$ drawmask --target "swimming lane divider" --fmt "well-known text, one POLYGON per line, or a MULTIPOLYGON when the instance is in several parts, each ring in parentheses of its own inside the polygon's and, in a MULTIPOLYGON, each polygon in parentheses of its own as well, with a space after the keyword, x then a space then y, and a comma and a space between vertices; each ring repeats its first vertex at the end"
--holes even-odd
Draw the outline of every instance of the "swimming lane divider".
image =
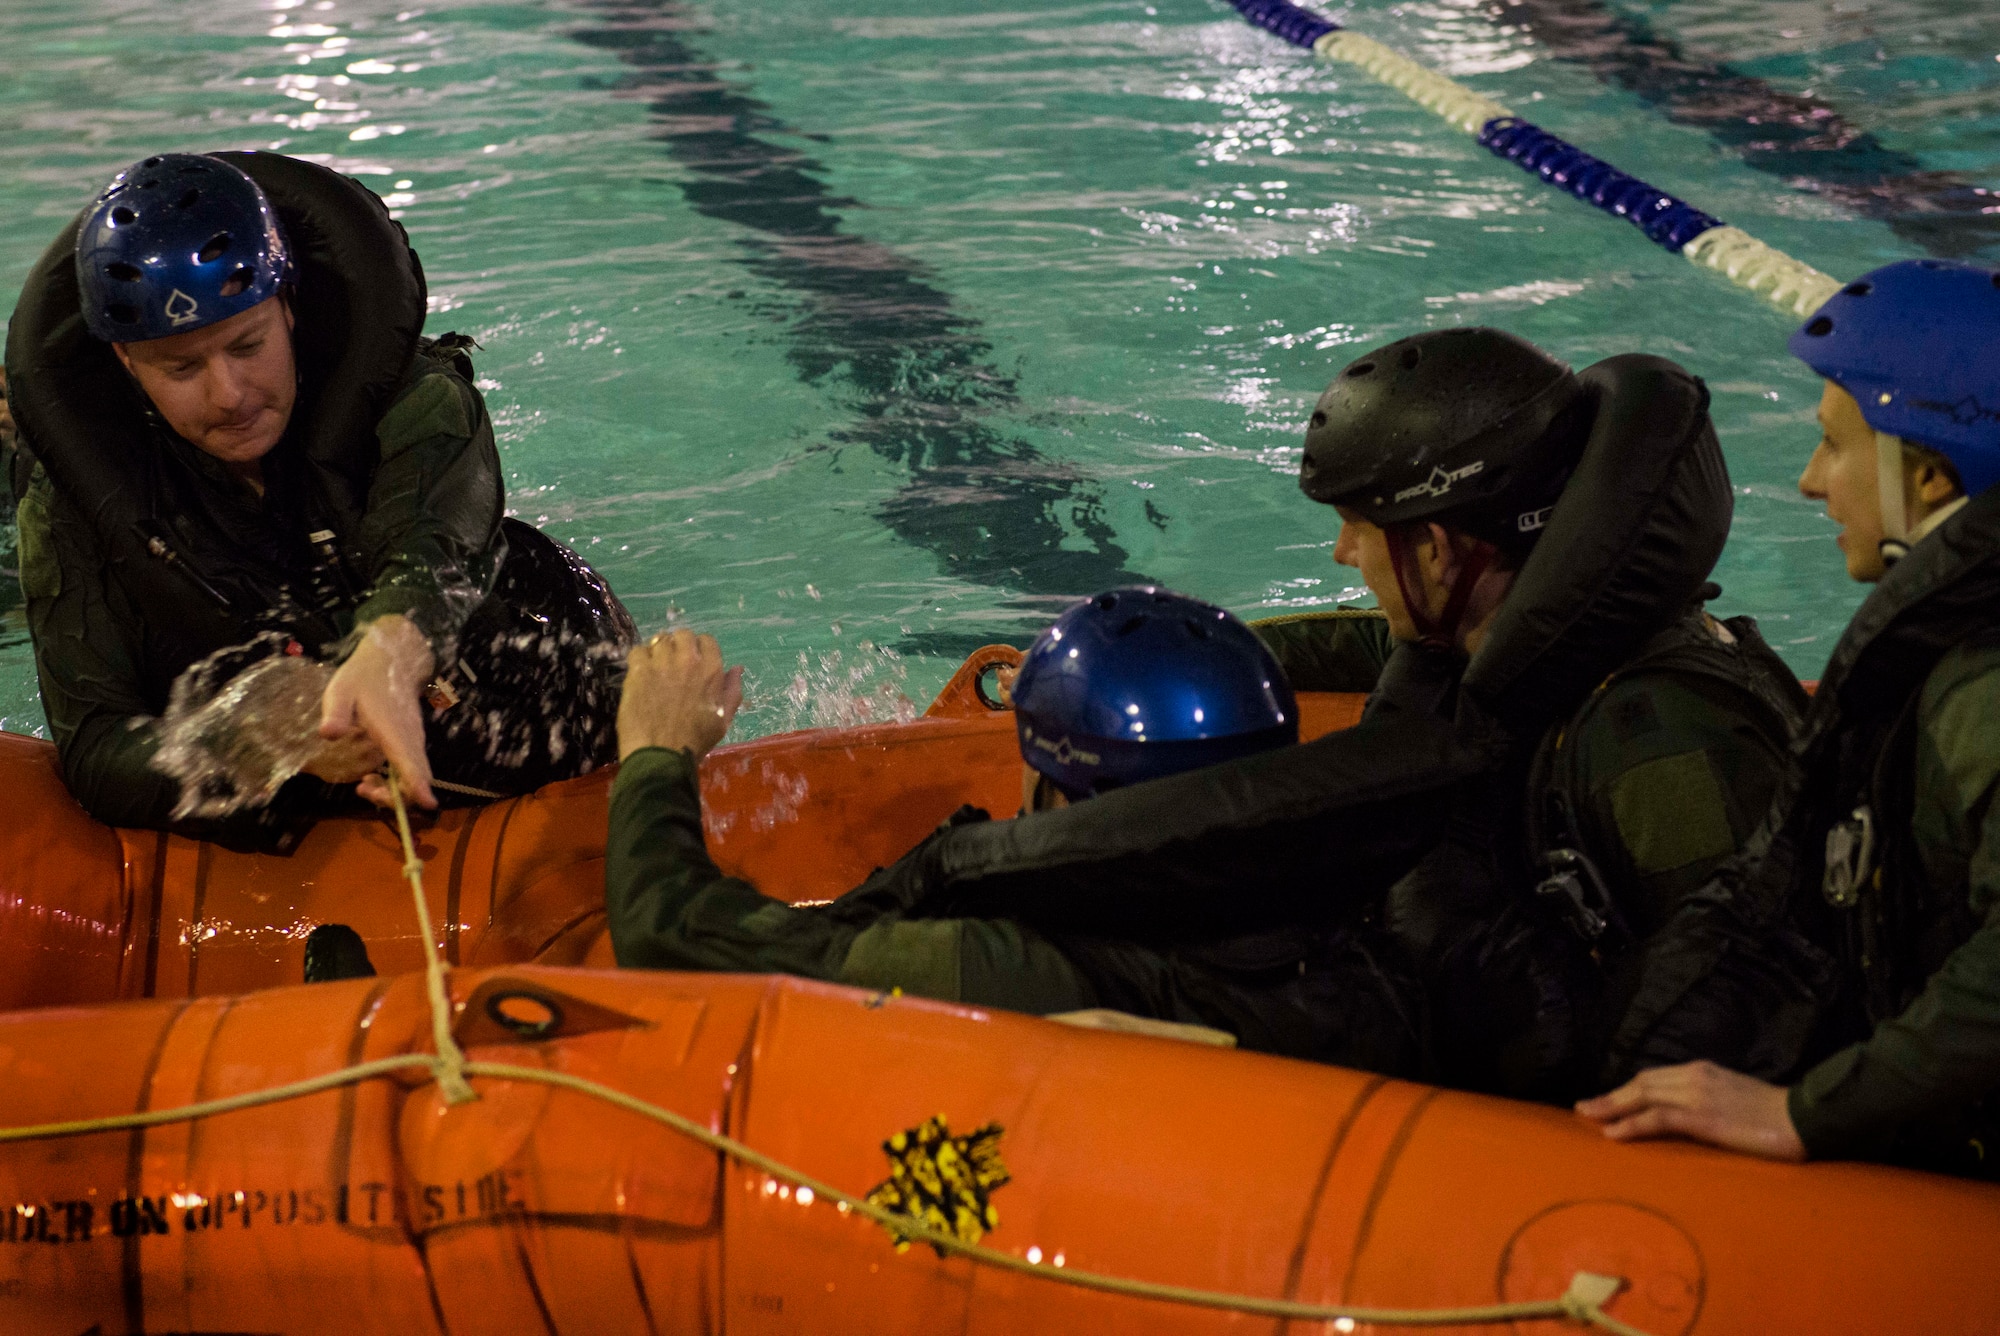
POLYGON ((1287 0, 1228 0, 1246 20, 1320 56, 1356 66, 1467 133, 1494 153, 1591 206, 1635 224, 1651 241, 1725 277, 1790 315, 1807 316, 1840 287, 1840 281, 1642 180, 1621 171, 1491 100, 1386 46, 1287 0))

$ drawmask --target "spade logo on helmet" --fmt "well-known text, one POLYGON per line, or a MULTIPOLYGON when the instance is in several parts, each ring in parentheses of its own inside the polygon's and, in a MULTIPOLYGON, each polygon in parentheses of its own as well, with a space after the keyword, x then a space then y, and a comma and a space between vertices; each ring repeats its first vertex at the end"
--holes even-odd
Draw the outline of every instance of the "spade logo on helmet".
POLYGON ((197 319, 199 308, 197 301, 176 287, 171 292, 164 305, 164 312, 174 326, 178 327, 197 319))
POLYGON ((1420 495, 1442 496, 1458 482, 1483 471, 1485 461, 1474 461, 1457 469, 1449 470, 1437 465, 1423 482, 1394 493, 1393 502, 1399 503, 1420 495))
POLYGON ((1950 418, 1956 424, 1962 426, 1972 426, 1984 421, 2000 421, 2000 409, 1990 409, 1983 406, 1977 397, 1969 395, 1955 403, 1946 403, 1938 401, 1912 398, 1906 401, 1912 408, 1939 413, 1950 418))

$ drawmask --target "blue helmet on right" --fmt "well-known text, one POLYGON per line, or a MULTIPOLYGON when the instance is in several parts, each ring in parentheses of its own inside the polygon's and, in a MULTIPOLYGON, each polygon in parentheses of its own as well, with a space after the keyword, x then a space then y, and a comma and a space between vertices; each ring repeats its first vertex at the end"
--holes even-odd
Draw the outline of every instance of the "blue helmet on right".
POLYGON ((1276 661, 1251 629, 1222 608, 1154 586, 1111 590, 1069 608, 1034 642, 1020 666, 1011 689, 1023 759, 1073 799, 1233 759, 1298 741, 1298 711, 1295 698, 1276 661))
POLYGON ((1925 259, 1899 262, 1873 270, 1836 292, 1791 338, 1788 349, 1820 375, 1852 394, 1872 429, 1936 451, 1951 460, 1968 495, 1976 495, 2000 480, 2000 271, 1949 261, 1925 259))
POLYGON ((141 160, 115 178, 87 209, 78 230, 76 261, 83 319, 92 334, 108 343, 133 343, 199 330, 247 310, 277 294, 290 274, 288 249, 275 212, 265 194, 244 171, 215 157, 166 153, 141 160))

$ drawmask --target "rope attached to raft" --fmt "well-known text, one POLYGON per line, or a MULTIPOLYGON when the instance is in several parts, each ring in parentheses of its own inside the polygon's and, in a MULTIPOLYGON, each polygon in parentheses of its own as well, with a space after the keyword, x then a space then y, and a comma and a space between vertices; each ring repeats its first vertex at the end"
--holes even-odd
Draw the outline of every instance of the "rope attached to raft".
POLYGON ((901 1238, 965 1257, 984 1266, 1088 1290, 1193 1307, 1300 1321, 1402 1327, 1485 1325, 1541 1320, 1565 1320, 1619 1336, 1649 1336, 1602 1310, 1626 1285, 1621 1279, 1578 1271, 1563 1294, 1555 1299, 1452 1308, 1383 1308, 1327 1305, 1190 1288, 1042 1264, 943 1232, 817 1179, 680 1114, 595 1081, 547 1069, 468 1060, 452 1034, 447 974, 436 944, 418 855, 394 769, 387 780, 425 949, 427 993, 436 1052, 378 1059, 285 1085, 172 1108, 0 1130, 0 1145, 154 1127, 285 1102, 349 1085, 421 1069, 436 1082, 449 1105, 478 1099, 471 1078, 540 1084, 584 1094, 663 1125, 736 1162, 808 1190, 843 1213, 860 1215, 901 1238))
POLYGON ((1482 146, 1600 210, 1632 221, 1654 242, 1724 276, 1790 315, 1807 316, 1840 288, 1841 282, 1642 180, 1622 172, 1472 90, 1386 46, 1287 0, 1228 0, 1248 21, 1323 57, 1356 66, 1478 140, 1482 146))

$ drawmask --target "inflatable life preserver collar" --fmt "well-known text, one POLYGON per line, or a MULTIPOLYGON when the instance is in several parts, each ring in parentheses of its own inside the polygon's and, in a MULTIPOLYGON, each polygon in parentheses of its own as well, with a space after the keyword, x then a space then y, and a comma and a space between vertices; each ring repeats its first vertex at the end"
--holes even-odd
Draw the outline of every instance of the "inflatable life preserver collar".
MULTIPOLYGON (((319 521, 339 534, 350 565, 359 555, 347 549, 365 506, 367 483, 377 462, 374 429, 410 368, 426 313, 426 281, 406 234, 377 197, 360 183, 313 163, 264 151, 213 154, 247 173, 270 199, 293 250, 294 345, 301 383, 293 436, 311 467, 319 521)), ((89 334, 82 319, 74 256, 80 214, 38 259, 23 288, 8 336, 6 358, 11 402, 26 455, 42 465, 58 489, 82 508, 127 577, 173 581, 168 597, 180 602, 186 587, 145 551, 144 538, 156 505, 150 461, 155 451, 145 401, 107 344, 89 334)))
POLYGON ((1636 654, 1682 612, 1706 582, 1727 538, 1734 506, 1727 471, 1708 411, 1709 395, 1701 380, 1665 358, 1634 354, 1609 358, 1579 373, 1586 392, 1597 400, 1595 420, 1576 470, 1463 678, 1463 695, 1518 732, 1537 731, 1567 714, 1602 679, 1636 654))

